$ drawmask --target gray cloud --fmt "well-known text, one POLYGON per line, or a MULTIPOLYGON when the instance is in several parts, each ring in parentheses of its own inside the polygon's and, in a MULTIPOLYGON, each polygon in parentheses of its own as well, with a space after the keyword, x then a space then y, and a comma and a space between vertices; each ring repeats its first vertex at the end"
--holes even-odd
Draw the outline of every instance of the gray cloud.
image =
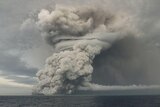
POLYGON ((31 95, 31 91, 32 92, 30 88, 22 87, 18 87, 5 85, 1 85, 0 88, 0 95, 31 95))
POLYGON ((144 43, 143 41, 131 38, 127 38, 125 39, 120 41, 113 45, 109 50, 104 52, 96 57, 95 58, 93 65, 95 68, 93 74, 93 82, 99 83, 107 85, 118 85, 145 84, 160 84, 159 77, 158 75, 160 74, 159 70, 160 68, 159 66, 160 62, 159 50, 154 46, 148 46, 145 41, 144 43))
MULTIPOLYGON (((20 27, 24 20, 26 20, 27 17, 39 8, 43 6, 45 6, 50 2, 40 0, 40 1, 35 0, 31 1, 27 1, 21 0, 23 1, 15 0, 11 0, 13 1, 7 0, 1 0, 0 3, 0 51, 0 65, 1 75, 5 76, 6 78, 15 80, 17 82, 22 83, 33 84, 35 81, 32 77, 34 77, 35 73, 38 69, 33 66, 28 67, 26 62, 22 60, 22 55, 24 58, 24 53, 26 57, 28 55, 26 54, 25 54, 28 49, 32 49, 34 46, 35 50, 39 45, 37 41, 39 41, 42 39, 34 39, 34 38, 37 34, 39 37, 38 30, 34 27, 34 23, 27 28, 28 29, 22 30, 20 32, 20 27), (16 77, 16 75, 25 75, 30 77, 31 78, 24 78, 16 77)), ((51 0, 47 0, 49 1, 51 0)))
POLYGON ((24 65, 26 64, 20 60, 19 57, 15 56, 8 55, 6 54, 0 53, 0 60, 1 58, 0 63, 0 69, 3 71, 5 71, 5 73, 9 73, 14 74, 25 75, 32 76, 36 73, 34 72, 37 71, 37 69, 32 68, 28 68, 24 65))
MULTIPOLYGON (((97 56, 96 61, 94 66, 100 66, 95 70, 101 70, 98 76, 92 80, 104 84, 119 84, 144 83, 148 84, 159 83, 159 74, 158 69, 159 71, 160 57, 159 55, 160 51, 160 18, 159 8, 160 1, 158 0, 112 0, 101 0, 104 6, 107 6, 107 2, 111 2, 115 10, 129 11, 129 13, 133 16, 138 29, 143 35, 140 40, 141 44, 134 43, 126 47, 122 45, 127 43, 121 41, 119 44, 115 44, 110 50, 106 52, 108 54, 106 57, 105 52, 102 56, 97 56), (105 63, 107 63, 106 67, 101 67, 101 62, 97 59, 102 57, 105 63), (149 80, 144 80, 149 78, 145 75, 150 75, 149 80), (131 51, 133 50, 138 51, 138 53, 131 51), (105 71, 106 76, 102 75, 105 71), (104 80, 106 80, 109 82, 104 83, 104 80), (125 50, 126 53, 123 53, 122 50, 125 50), (130 71, 129 74, 124 71, 130 71), (123 47, 121 51, 119 47, 123 47), (121 55, 117 55, 118 52, 121 55), (137 79, 133 78, 137 76, 137 79), (144 72, 147 71, 147 74, 144 72)), ((30 1, 22 0, 1 0, 0 3, 0 69, 3 75, 8 75, 7 79, 8 78, 14 79, 17 82, 30 83, 31 85, 34 81, 25 78, 19 78, 15 76, 8 76, 11 75, 26 75, 31 77, 35 76, 37 69, 43 65, 44 59, 48 56, 53 52, 51 48, 46 45, 41 39, 39 31, 34 27, 34 22, 27 25, 26 28, 20 31, 19 29, 23 22, 35 12, 39 11, 42 7, 47 8, 51 8, 53 3, 51 0, 34 0, 30 1), (45 49, 46 53, 43 53, 45 49), (39 56, 38 53, 42 53, 39 56)), ((57 3, 68 4, 87 4, 98 1, 100 0, 88 0, 90 1, 82 0, 53 0, 57 3)), ((96 73, 92 76, 98 75, 96 73)))
POLYGON ((36 79, 31 76, 29 76, 23 75, 25 76, 21 75, 23 76, 19 75, 8 75, 4 78, 9 79, 11 79, 18 83, 31 84, 35 84, 36 83, 36 79))

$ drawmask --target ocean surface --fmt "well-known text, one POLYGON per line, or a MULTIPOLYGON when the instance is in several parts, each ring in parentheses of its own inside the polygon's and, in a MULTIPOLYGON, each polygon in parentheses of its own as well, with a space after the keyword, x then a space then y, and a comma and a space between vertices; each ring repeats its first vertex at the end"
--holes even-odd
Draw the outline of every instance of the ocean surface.
POLYGON ((153 96, 149 95, 147 96, 1 96, 0 99, 0 107, 160 107, 160 96, 153 96))

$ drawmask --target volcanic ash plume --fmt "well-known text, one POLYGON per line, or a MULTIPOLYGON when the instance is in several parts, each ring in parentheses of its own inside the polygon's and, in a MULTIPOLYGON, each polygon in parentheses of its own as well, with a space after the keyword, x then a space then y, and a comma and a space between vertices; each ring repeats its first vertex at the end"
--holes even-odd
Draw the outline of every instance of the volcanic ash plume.
POLYGON ((93 70, 92 63, 95 56, 104 50, 108 49, 113 43, 117 41, 130 34, 131 34, 128 29, 128 17, 124 17, 124 15, 115 15, 110 12, 106 11, 105 9, 88 6, 73 8, 75 7, 55 6, 55 10, 51 11, 44 9, 38 14, 38 19, 37 24, 41 32, 43 37, 44 37, 48 44, 52 45, 56 52, 46 60, 45 67, 36 74, 38 78, 39 82, 35 88, 36 93, 41 93, 47 95, 52 95, 58 93, 71 93, 80 87, 88 87, 92 84, 90 82, 92 78, 92 74, 93 70))

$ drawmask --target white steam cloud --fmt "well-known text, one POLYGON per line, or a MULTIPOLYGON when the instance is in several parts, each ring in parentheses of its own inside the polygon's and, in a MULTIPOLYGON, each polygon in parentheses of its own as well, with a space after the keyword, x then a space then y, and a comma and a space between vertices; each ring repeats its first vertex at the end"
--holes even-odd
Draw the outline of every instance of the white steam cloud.
POLYGON ((46 60, 45 67, 36 74, 38 78, 39 82, 35 87, 34 91, 37 93, 41 93, 47 95, 52 95, 58 93, 71 93, 75 90, 81 87, 88 87, 93 88, 94 85, 91 85, 92 75, 93 69, 92 64, 94 57, 103 51, 108 49, 113 43, 129 35, 135 35, 127 28, 131 28, 130 23, 130 19, 127 15, 118 13, 115 14, 110 12, 105 9, 100 8, 95 6, 77 7, 78 8, 73 7, 69 7, 61 6, 56 5, 54 10, 50 11, 45 9, 41 10, 38 15, 38 19, 37 24, 40 30, 42 35, 49 44, 55 48, 55 53, 46 60))
POLYGON ((147 90, 154 89, 158 89, 159 91, 160 87, 159 85, 148 85, 150 86, 144 85, 132 85, 124 86, 120 85, 116 86, 106 86, 95 84, 88 84, 88 87, 79 87, 79 90, 88 91, 86 90, 95 91, 109 91, 113 90, 111 91, 116 90, 145 90, 149 89, 147 90))

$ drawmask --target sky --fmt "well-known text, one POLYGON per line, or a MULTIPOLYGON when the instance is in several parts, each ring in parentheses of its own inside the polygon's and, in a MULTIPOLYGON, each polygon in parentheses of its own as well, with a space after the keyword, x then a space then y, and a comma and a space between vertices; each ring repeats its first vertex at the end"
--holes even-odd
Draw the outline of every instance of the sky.
MULTIPOLYGON (((43 0, 1 0, 0 3, 0 95, 30 95, 32 91, 32 86, 36 83, 36 79, 35 75, 38 69, 42 68, 46 57, 52 55, 53 51, 52 47, 47 45, 41 38, 39 30, 37 29, 33 19, 39 11, 43 8, 52 8, 55 3, 66 4, 89 4, 96 1, 94 0, 87 0, 89 1, 83 0, 43 0)), ((128 11, 136 19, 135 23, 137 27, 143 34, 144 41, 149 45, 154 46, 154 54, 152 53, 154 57, 159 59, 160 45, 160 14, 159 12, 160 8, 159 6, 160 2, 159 0, 105 0, 101 0, 102 4, 107 6, 107 2, 108 3, 112 4, 112 7, 115 7, 115 11, 121 9, 121 11, 128 11)), ((157 60, 157 66, 154 68, 160 70, 156 68, 159 64, 160 60, 157 60)), ((155 80, 158 81, 160 80, 155 80)))

